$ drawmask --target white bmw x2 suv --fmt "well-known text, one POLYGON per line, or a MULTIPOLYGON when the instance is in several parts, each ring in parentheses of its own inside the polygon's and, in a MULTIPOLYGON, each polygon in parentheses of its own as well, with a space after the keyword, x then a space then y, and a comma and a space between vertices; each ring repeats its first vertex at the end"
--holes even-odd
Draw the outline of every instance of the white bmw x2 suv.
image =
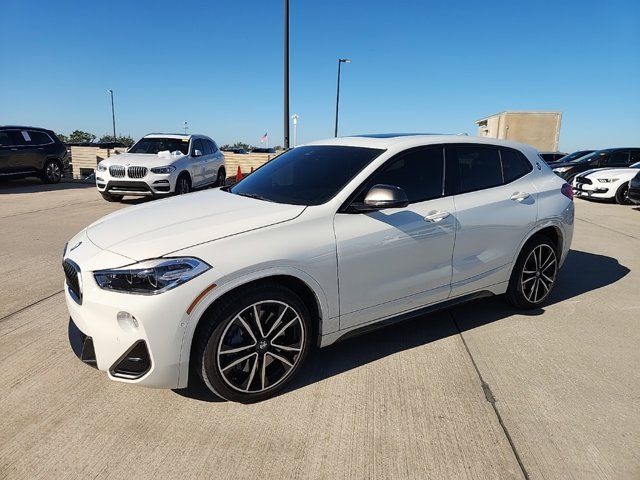
POLYGON ((181 194, 188 193, 194 188, 216 185, 223 185, 226 178, 224 156, 212 139, 203 135, 157 134, 149 134, 138 141, 126 153, 110 157, 98 163, 96 174, 96 186, 104 199, 112 202, 122 200, 124 195, 139 196, 165 196, 172 193, 181 194))
POLYGON ((537 308, 549 297, 572 240, 574 217, 572 188, 550 170, 532 147, 505 141, 458 136, 426 135, 373 135, 317 141, 285 152, 233 186, 199 192, 123 209, 96 221, 69 241, 63 256, 66 299, 70 315, 69 336, 73 351, 85 362, 107 373, 110 379, 160 388, 184 388, 192 369, 216 395, 232 401, 254 402, 274 395, 290 381, 313 346, 326 346, 347 335, 483 296, 505 294, 510 303, 522 309, 537 308))

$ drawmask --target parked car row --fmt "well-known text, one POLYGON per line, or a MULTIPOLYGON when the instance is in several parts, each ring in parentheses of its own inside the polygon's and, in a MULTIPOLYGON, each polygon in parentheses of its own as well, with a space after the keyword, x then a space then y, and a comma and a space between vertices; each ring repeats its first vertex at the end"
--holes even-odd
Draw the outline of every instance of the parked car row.
MULTIPOLYGON (((630 182, 640 171, 640 148, 611 148, 594 151, 583 150, 567 155, 558 161, 547 162, 556 174, 572 184, 576 197, 613 200, 621 204, 629 204, 634 203, 634 195, 630 195, 630 182)), ((539 155, 544 158, 543 154, 539 155)))

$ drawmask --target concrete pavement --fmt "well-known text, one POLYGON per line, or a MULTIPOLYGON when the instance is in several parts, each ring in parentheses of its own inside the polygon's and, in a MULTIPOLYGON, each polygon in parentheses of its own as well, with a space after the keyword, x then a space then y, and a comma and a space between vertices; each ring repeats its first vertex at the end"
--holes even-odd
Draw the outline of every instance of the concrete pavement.
POLYGON ((578 217, 573 247, 548 306, 525 315, 508 308, 500 298, 486 299, 346 341, 316 352, 289 391, 268 401, 248 406, 221 402, 199 388, 177 392, 145 389, 108 381, 104 375, 78 362, 67 344, 60 255, 65 241, 87 224, 124 205, 105 203, 93 188, 59 186, 52 188, 29 181, 0 185, 0 295, 0 459, 0 478, 254 478, 469 478, 640 478, 640 332, 639 328, 640 212, 629 207, 576 200, 578 217))

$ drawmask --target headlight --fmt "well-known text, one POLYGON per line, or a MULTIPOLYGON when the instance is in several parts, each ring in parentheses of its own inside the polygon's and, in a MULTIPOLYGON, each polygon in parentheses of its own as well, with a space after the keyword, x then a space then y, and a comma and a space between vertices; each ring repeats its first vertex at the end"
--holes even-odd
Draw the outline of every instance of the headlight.
POLYGON ((173 172, 177 169, 176 168, 175 166, 164 166, 160 167, 155 167, 151 168, 151 172, 155 174, 168 174, 173 172))
POLYGON ((598 179, 599 182, 604 183, 610 183, 618 181, 618 178, 601 178, 603 179, 598 179))
POLYGON ((184 258, 170 258, 145 261, 128 267, 98 271, 94 272, 94 278, 101 289, 138 294, 158 294, 174 288, 194 278, 211 268, 207 263, 195 258, 188 257, 184 258))
POLYGON ((107 170, 107 168, 106 166, 102 164, 102 162, 97 165, 97 171, 98 171, 102 172, 107 170))
POLYGON ((553 171, 557 173, 563 173, 569 170, 570 170, 571 167, 557 167, 559 168, 554 168, 553 171))

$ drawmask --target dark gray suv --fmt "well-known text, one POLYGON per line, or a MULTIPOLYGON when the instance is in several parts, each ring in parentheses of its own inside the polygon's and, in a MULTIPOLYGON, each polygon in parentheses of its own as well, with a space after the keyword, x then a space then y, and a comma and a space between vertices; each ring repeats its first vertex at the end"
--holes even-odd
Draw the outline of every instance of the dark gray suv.
POLYGON ((58 138, 53 131, 41 128, 20 126, 0 126, 0 179, 11 178, 37 177, 46 183, 60 183, 64 170, 69 166, 69 161, 66 147, 58 138))

